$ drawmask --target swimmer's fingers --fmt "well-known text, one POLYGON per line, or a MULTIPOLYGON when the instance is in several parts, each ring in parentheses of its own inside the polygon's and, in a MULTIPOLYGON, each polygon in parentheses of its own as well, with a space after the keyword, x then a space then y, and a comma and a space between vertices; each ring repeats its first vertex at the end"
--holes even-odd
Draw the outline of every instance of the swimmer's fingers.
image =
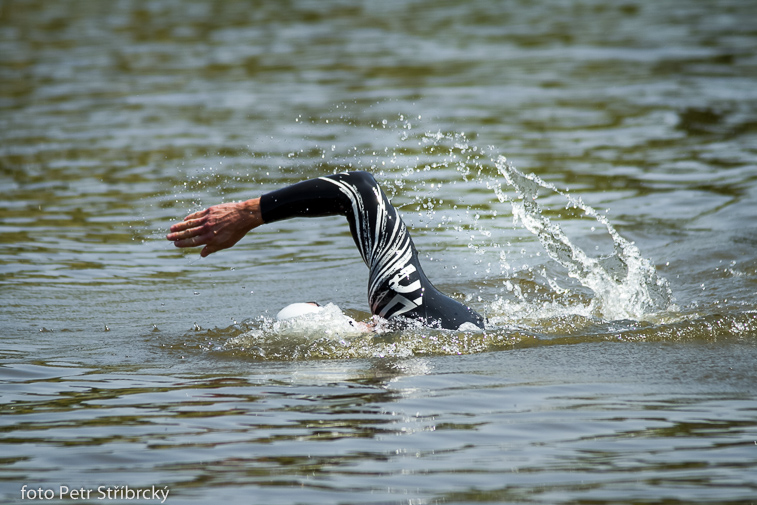
POLYGON ((172 242, 178 247, 192 247, 205 244, 209 242, 215 234, 208 230, 208 225, 201 220, 192 221, 179 223, 171 227, 171 232, 165 237, 172 242))
POLYGON ((191 214, 184 218, 184 221, 187 221, 199 219, 203 217, 207 216, 210 211, 210 209, 203 209, 205 210, 198 211, 191 214))
POLYGON ((205 223, 205 219, 194 219, 190 220, 186 220, 175 224, 170 227, 170 231, 171 233, 166 236, 167 240, 175 241, 202 233, 205 223))
POLYGON ((188 215, 184 221, 172 225, 166 238, 178 247, 194 247, 202 245, 207 245, 200 254, 204 257, 210 254, 233 246, 252 229, 263 224, 261 213, 259 207, 259 199, 253 199, 245 202, 231 202, 212 206, 207 209, 188 215))
POLYGON ((170 231, 174 232, 202 226, 206 221, 204 216, 200 218, 192 219, 185 218, 185 220, 177 223, 171 226, 170 231))
MULTIPOLYGON (((184 218, 184 220, 175 224, 170 227, 170 232, 166 237, 167 240, 174 241, 189 237, 187 235, 178 233, 186 230, 199 229, 203 227, 206 222, 209 209, 205 209, 191 214, 184 218)), ((200 230, 191 235, 203 232, 200 230)))
POLYGON ((223 248, 211 246, 212 245, 206 245, 201 251, 200 255, 204 258, 213 253, 219 250, 223 249, 223 248))
MULTIPOLYGON (((207 232, 202 234, 188 234, 183 237, 179 237, 174 240, 174 245, 181 248, 194 247, 207 244, 214 238, 214 234, 211 232, 207 232)), ((182 233, 178 233, 174 235, 182 235, 182 233)))

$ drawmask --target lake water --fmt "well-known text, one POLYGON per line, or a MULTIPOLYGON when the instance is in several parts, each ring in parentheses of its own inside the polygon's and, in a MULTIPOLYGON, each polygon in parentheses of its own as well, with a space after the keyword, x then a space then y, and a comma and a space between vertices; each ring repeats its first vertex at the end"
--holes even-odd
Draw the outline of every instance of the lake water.
POLYGON ((582 1, 237 2, 121 1, 3 1, 0 5, 0 502, 340 504, 605 503, 757 503, 757 30, 757 3, 748 0, 582 1), (302 328, 273 322, 277 310, 294 301, 333 303, 355 318, 367 319, 367 273, 342 217, 285 221, 257 229, 233 248, 200 260, 198 250, 178 250, 163 238, 169 226, 191 212, 219 202, 251 198, 288 183, 354 168, 373 172, 409 226, 428 276, 437 286, 490 318, 485 332, 413 330, 355 334, 328 320, 302 328))

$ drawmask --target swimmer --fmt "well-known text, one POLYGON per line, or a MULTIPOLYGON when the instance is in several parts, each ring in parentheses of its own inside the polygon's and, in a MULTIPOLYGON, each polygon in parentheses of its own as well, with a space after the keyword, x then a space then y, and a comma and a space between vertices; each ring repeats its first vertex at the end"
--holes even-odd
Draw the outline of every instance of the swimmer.
POLYGON ((366 172, 350 172, 316 178, 279 189, 247 201, 219 204, 189 215, 183 221, 173 225, 166 238, 178 247, 206 246, 201 251, 202 257, 233 246, 250 231, 262 225, 290 218, 341 215, 347 218, 353 239, 369 271, 368 298, 372 314, 388 319, 406 318, 430 327, 457 330, 463 325, 484 328, 484 318, 472 309, 442 293, 428 280, 421 267, 416 249, 405 225, 372 175, 366 172))

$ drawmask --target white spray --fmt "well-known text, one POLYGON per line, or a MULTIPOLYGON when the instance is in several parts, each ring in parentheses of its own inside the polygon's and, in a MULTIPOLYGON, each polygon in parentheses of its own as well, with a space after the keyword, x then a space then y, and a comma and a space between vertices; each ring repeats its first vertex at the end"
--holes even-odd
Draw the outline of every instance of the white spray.
POLYGON ((535 175, 524 175, 513 167, 505 158, 500 156, 495 164, 503 179, 516 191, 517 199, 508 197, 502 190, 500 185, 495 186, 495 193, 501 202, 508 201, 512 206, 514 222, 521 224, 537 237, 549 256, 567 269, 569 275, 594 292, 591 310, 603 318, 612 320, 623 319, 633 319, 640 320, 671 307, 671 291, 666 280, 658 276, 654 267, 649 260, 643 257, 636 246, 619 235, 606 218, 580 200, 564 193, 535 175), (566 208, 582 209, 585 215, 594 219, 605 227, 613 242, 614 253, 597 258, 590 257, 581 249, 571 242, 560 226, 544 215, 537 202, 539 187, 550 190, 564 197, 567 201, 566 208))

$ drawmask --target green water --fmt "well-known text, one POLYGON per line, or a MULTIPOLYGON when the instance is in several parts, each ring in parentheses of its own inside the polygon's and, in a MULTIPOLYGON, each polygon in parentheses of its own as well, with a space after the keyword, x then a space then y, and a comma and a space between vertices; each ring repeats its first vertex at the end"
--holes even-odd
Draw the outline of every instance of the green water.
POLYGON ((159 503, 161 499, 130 499, 125 490, 169 490, 165 503, 346 504, 595 503, 744 504, 757 502, 757 61, 757 4, 751 1, 343 2, 91 1, 0 1, 0 440, 0 503, 37 503, 22 488, 53 492, 55 503, 159 503), (427 275, 436 285, 490 318, 486 332, 408 331, 353 335, 322 326, 303 333, 278 326, 271 318, 287 303, 313 300, 336 304, 355 318, 367 318, 367 273, 342 218, 288 221, 257 229, 232 249, 199 260, 199 250, 177 250, 163 238, 170 224, 207 205, 253 197, 294 181, 349 169, 372 171, 408 223, 427 275), (609 268, 600 281, 551 251, 532 228, 545 220, 560 228, 571 245, 609 268), (633 305, 641 277, 613 282, 630 267, 647 264, 665 287, 665 302, 633 305), (536 222, 516 211, 534 208, 504 178, 501 157, 539 179, 536 222), (636 249, 618 263, 612 234, 584 208, 591 208, 636 249), (59 497, 60 486, 89 491, 89 498, 59 497))

